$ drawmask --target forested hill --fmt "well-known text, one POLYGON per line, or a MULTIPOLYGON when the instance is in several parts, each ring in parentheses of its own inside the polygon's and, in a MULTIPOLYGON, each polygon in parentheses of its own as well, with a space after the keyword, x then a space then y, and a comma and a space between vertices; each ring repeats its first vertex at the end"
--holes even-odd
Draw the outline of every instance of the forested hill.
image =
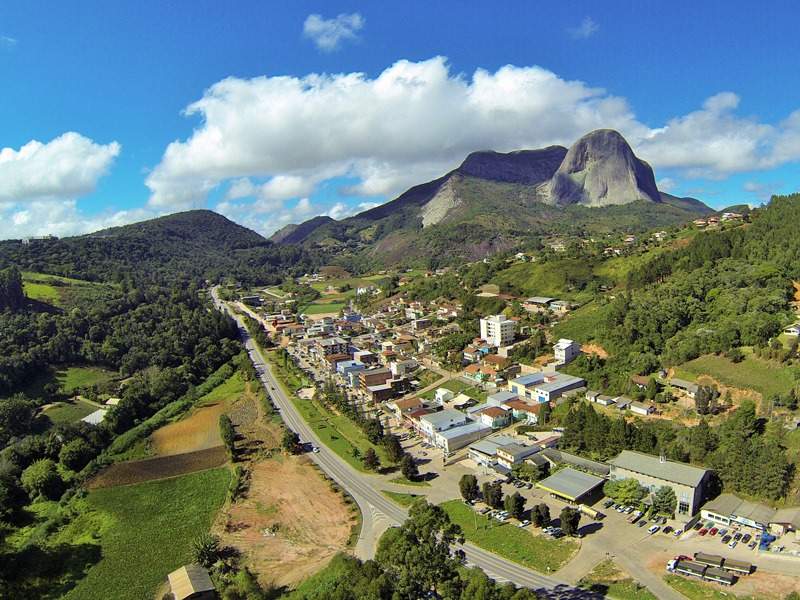
POLYGON ((179 279, 208 279, 216 281, 227 278, 247 282, 263 283, 282 280, 287 274, 306 272, 316 265, 312 253, 291 245, 276 245, 256 233, 229 220, 223 216, 208 210, 195 210, 119 227, 104 230, 87 235, 55 240, 32 240, 29 244, 13 241, 0 242, 0 268, 15 265, 23 270, 43 272, 93 281, 121 281, 126 278, 141 281, 173 281, 179 279))

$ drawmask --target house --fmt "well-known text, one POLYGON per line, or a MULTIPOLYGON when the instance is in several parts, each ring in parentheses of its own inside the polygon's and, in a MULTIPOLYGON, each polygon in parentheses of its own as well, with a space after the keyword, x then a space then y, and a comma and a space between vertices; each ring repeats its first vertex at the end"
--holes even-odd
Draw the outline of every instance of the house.
POLYGON ((644 391, 648 387, 650 379, 649 377, 640 375, 634 375, 630 377, 631 383, 639 389, 644 391))
POLYGON ((632 401, 629 408, 632 413, 644 416, 647 416, 655 412, 655 406, 651 404, 647 404, 640 402, 636 401, 632 401))
POLYGON ((562 300, 556 300, 551 302, 549 306, 554 313, 563 315, 568 313, 571 309, 572 305, 570 302, 562 300))
POLYGON ((497 451, 497 463, 506 469, 510 470, 513 469, 514 465, 522 463, 524 460, 540 451, 539 446, 528 446, 517 443, 511 443, 500 446, 497 451))
POLYGON ((494 406, 489 406, 473 414, 472 417, 475 418, 485 425, 489 426, 493 429, 499 429, 509 424, 511 419, 511 411, 509 410, 494 406))
POLYGON ((527 403, 519 399, 515 399, 506 402, 504 405, 511 409, 513 417, 516 420, 522 421, 526 424, 537 424, 539 420, 539 415, 545 403, 535 403, 533 404, 527 403))
POLYGON ((334 354, 349 354, 349 343, 341 337, 331 337, 317 340, 316 348, 322 357, 334 354))
POLYGON ((511 344, 514 339, 516 323, 514 320, 508 318, 501 314, 480 318, 480 337, 489 344, 496 347, 505 346, 511 344))
POLYGON ((624 396, 620 396, 615 399, 616 408, 622 411, 629 410, 633 400, 629 398, 624 396))
POLYGON ((507 368, 511 361, 507 357, 503 357, 496 354, 488 354, 483 357, 482 362, 484 366, 491 367, 497 371, 501 371, 507 368))
POLYGON ((590 402, 596 402, 597 398, 601 395, 601 393, 597 391, 587 390, 586 394, 585 395, 585 399, 590 402))
POLYGON ((424 406, 422 400, 416 397, 388 402, 387 406, 395 415, 398 419, 402 419, 406 416, 424 406))
POLYGON ((684 392, 691 398, 695 398, 698 388, 697 384, 681 379, 673 378, 669 380, 670 386, 674 388, 678 389, 684 392))
POLYGON ((421 318, 419 319, 415 319, 412 323, 412 331, 421 331, 430 328, 432 324, 432 320, 425 318, 421 318))
POLYGON ((511 392, 502 390, 487 396, 486 401, 487 405, 496 406, 502 406, 507 403, 513 400, 517 400, 518 396, 511 392))
POLYGON ((800 323, 796 323, 794 324, 789 326, 784 329, 784 333, 788 335, 796 336, 800 336, 800 323))
POLYGON ((435 390, 435 401, 440 405, 454 398, 454 392, 446 388, 441 387, 435 390))
POLYGON ((168 574, 168 579, 170 590, 176 600, 213 600, 217 598, 215 588, 206 569, 197 564, 190 564, 180 568, 168 574))
POLYGON ((524 309, 529 312, 544 312, 548 310, 551 303, 557 300, 555 298, 534 296, 526 299, 523 304, 524 309))
POLYGON ((553 346, 555 359, 559 365, 563 365, 567 364, 579 356, 581 352, 581 345, 573 340, 562 338, 553 346))
POLYGON ((610 396, 606 395, 599 395, 596 400, 596 403, 602 406, 610 406, 615 404, 616 400, 610 396))
POLYGON ((496 464, 498 449, 502 446, 515 443, 515 438, 501 434, 494 434, 474 443, 469 446, 468 457, 480 465, 490 467, 496 464))
POLYGON ((497 371, 491 367, 475 364, 471 364, 464 368, 464 375, 479 382, 488 381, 494 381, 497 379, 498 375, 497 371))
POLYGON ((624 479, 631 478, 635 479, 652 493, 662 486, 672 487, 677 499, 677 514, 693 516, 699 509, 701 502, 706 496, 711 471, 705 469, 674 461, 670 461, 663 457, 653 456, 633 451, 625 450, 609 462, 611 470, 610 474, 613 479, 624 479))

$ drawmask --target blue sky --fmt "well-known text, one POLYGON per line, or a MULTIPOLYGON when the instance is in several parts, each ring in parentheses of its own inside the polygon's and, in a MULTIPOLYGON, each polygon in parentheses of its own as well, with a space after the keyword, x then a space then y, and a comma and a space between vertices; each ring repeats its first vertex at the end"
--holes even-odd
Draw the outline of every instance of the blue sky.
POLYGON ((484 148, 506 150, 555 143, 569 144, 594 127, 616 127, 628 137, 638 154, 652 163, 662 187, 678 195, 693 195, 715 206, 761 202, 772 193, 797 191, 800 150, 799 38, 795 32, 794 4, 770 1, 757 8, 746 2, 596 2, 430 3, 242 2, 149 2, 4 2, 0 12, 0 238, 52 232, 66 235, 194 207, 210 207, 266 234, 285 224, 323 213, 340 217, 391 198, 412 184, 428 180, 457 165, 468 151, 484 148))

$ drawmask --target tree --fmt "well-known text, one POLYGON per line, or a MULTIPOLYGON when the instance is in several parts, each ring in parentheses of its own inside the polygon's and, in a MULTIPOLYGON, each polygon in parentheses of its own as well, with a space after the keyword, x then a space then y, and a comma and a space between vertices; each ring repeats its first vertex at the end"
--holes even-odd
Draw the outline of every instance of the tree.
POLYGON ((30 432, 33 422, 35 414, 35 407, 33 402, 21 394, 16 394, 10 398, 3 400, 0 404, 0 447, 5 446, 9 442, 11 438, 24 435, 30 432))
POLYGON ((235 430, 232 422, 229 416, 225 414, 219 416, 219 423, 220 435, 228 453, 229 457, 233 458, 235 454, 235 430))
POLYGON ((647 399, 654 400, 659 390, 658 385, 654 377, 650 377, 647 384, 645 392, 647 399))
POLYGON ((410 481, 414 481, 418 478, 419 474, 418 468, 415 459, 410 455, 406 454, 403 458, 401 462, 401 473, 406 479, 410 481))
POLYGON ((547 527, 551 521, 550 511, 547 504, 541 503, 531 508, 531 520, 535 527, 547 527))
POLYGON ((54 461, 47 459, 39 459, 23 471, 21 477, 21 482, 24 489, 32 498, 41 497, 51 500, 58 499, 63 491, 64 483, 56 468, 54 461))
POLYGON ((477 499, 480 492, 476 476, 471 474, 464 474, 460 479, 459 484, 460 492, 464 500, 473 501, 477 499))
POLYGON ((383 438, 383 444, 389 459, 396 464, 401 462, 405 453, 398 437, 392 434, 385 434, 383 438))
POLYGON ((646 495, 646 490, 640 485, 638 481, 632 478, 620 480, 608 480, 604 486, 604 491, 605 495, 623 505, 634 506, 638 505, 646 495))
POLYGON ((462 561, 453 554, 452 545, 464 540, 459 526, 452 523, 447 514, 441 507, 420 501, 413 504, 409 510, 409 517, 403 525, 390 530, 380 539, 374 560, 395 580, 396 594, 383 596, 401 599, 413 599, 430 597, 435 590, 458 585, 458 571, 462 561))
POLYGON ((215 563, 219 560, 221 552, 220 541, 218 536, 208 533, 204 533, 193 541, 192 550, 192 557, 194 562, 206 568, 210 568, 215 563))
POLYGON ((290 429, 287 428, 284 432, 282 442, 282 446, 284 450, 292 454, 298 454, 301 450, 300 439, 298 434, 290 429))
POLYGON ((578 528, 581 516, 581 513, 576 509, 566 506, 560 513, 560 527, 564 534, 568 536, 575 536, 578 532, 578 528))
POLYGON ((507 495, 504 500, 504 506, 506 511, 513 517, 518 520, 522 520, 526 499, 518 492, 514 492, 514 494, 507 495))
POLYGON ((59 455, 59 462, 65 467, 73 471, 77 472, 84 468, 94 456, 94 450, 86 441, 81 438, 76 438, 62 446, 59 455))
POLYGON ((503 504, 503 500, 501 484, 498 482, 485 482, 482 487, 482 493, 484 502, 493 508, 497 509, 501 508, 503 504))
POLYGON ((715 387, 709 386, 699 386, 695 396, 695 406, 698 414, 704 415, 714 412, 716 408, 716 401, 719 396, 719 392, 715 387))
POLYGON ((364 466, 368 469, 372 471, 377 471, 381 465, 380 460, 375 450, 371 446, 365 452, 363 460, 364 466))
MULTIPOLYGON (((18 470, 10 463, 3 460, 0 463, 0 522, 13 522, 20 511, 28 502, 28 498, 19 481, 18 474, 18 470)), ((0 534, 0 544, 2 540, 2 534, 0 534)))
POLYGON ((657 514, 663 514, 670 515, 674 514, 677 505, 677 501, 675 493, 671 487, 665 486, 661 486, 656 492, 653 497, 653 512, 657 514))

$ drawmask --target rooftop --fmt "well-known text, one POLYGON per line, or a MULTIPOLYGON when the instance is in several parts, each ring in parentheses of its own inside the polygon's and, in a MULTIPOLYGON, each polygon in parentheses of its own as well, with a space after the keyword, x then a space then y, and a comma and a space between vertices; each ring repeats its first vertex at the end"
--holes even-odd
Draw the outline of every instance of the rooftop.
POLYGON ((604 479, 577 470, 570 467, 566 467, 536 484, 541 488, 567 498, 574 500, 579 498, 589 493, 597 487, 604 483, 604 479))
POLYGON ((493 394, 492 394, 487 397, 487 402, 492 403, 506 403, 513 400, 518 399, 518 395, 514 393, 507 391, 499 391, 493 394))
POLYGON ((469 446, 470 448, 487 455, 493 456, 499 447, 515 443, 515 438, 506 435, 496 434, 478 441, 469 446))
POLYGON ((662 459, 658 457, 634 451, 624 450, 608 463, 614 466, 674 483, 697 488, 709 470, 681 463, 662 459))
POLYGON ((168 579, 171 591, 177 600, 182 600, 191 596, 197 593, 211 591, 215 590, 208 573, 204 568, 195 564, 182 566, 168 575, 168 579))
POLYGON ((545 297, 534 296, 527 299, 526 300, 527 303, 536 304, 548 304, 556 299, 555 298, 545 297))
POLYGON ((556 373, 555 377, 551 378, 550 381, 544 382, 536 386, 536 389, 539 390, 548 392, 557 391, 567 386, 581 384, 581 385, 586 382, 581 378, 561 373, 556 373))
POLYGON ((444 431, 437 432, 438 435, 446 439, 451 439, 481 431, 491 431, 491 427, 477 421, 472 421, 465 424, 454 427, 444 431))
POLYGON ((518 384, 526 387, 540 383, 544 380, 543 374, 539 373, 531 373, 533 374, 524 375, 513 380, 512 383, 518 384))
POLYGON ((466 420, 466 416, 460 411, 449 409, 444 410, 426 415, 421 418, 422 419, 434 426, 442 424, 450 423, 451 421, 466 420))

